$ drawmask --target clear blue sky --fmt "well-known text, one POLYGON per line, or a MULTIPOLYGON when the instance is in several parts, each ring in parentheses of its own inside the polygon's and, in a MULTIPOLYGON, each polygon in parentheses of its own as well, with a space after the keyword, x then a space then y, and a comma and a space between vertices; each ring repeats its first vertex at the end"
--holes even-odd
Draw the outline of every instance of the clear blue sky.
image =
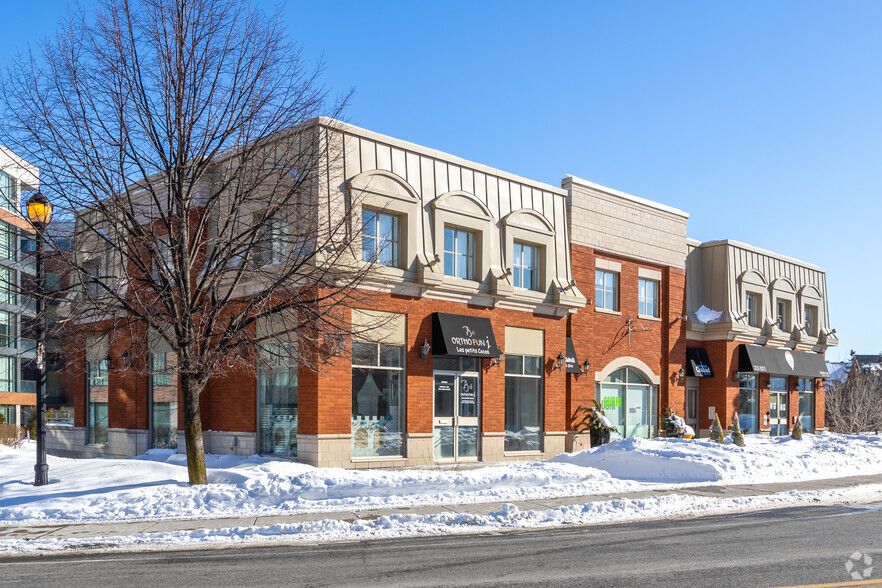
MULTIPOLYGON (((607 2, 288 2, 283 11, 290 35, 303 45, 305 58, 326 61, 325 84, 334 92, 356 89, 347 113, 348 122, 555 185, 568 173, 690 212, 689 235, 699 240, 734 239, 813 263, 826 269, 831 323, 842 342, 827 358, 845 357, 851 347, 860 353, 882 353, 882 312, 876 313, 875 294, 882 294, 882 203, 882 1, 674 2, 611 0, 607 2)), ((43 0, 30 6, 20 2, 4 7, 7 25, 0 39, 0 56, 9 57, 33 39, 50 34, 65 8, 65 0, 43 0)))

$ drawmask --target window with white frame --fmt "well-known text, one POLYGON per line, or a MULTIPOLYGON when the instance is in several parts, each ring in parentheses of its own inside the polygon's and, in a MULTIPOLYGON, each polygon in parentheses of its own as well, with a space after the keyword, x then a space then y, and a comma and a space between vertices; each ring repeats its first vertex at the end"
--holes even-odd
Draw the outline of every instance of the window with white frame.
POLYGON ((603 270, 596 270, 595 291, 595 304, 596 308, 614 311, 618 311, 618 280, 619 276, 617 273, 603 270))
POLYGON ((0 392, 17 392, 17 380, 16 357, 0 357, 0 392))
POLYGON ((755 327, 759 327, 760 325, 761 295, 751 292, 745 294, 745 310, 747 313, 747 321, 749 326, 755 327))
POLYGON ((543 398, 542 357, 508 354, 505 357, 505 438, 504 447, 505 451, 538 451, 542 449, 541 439, 543 398))
POLYGON ((654 280, 643 279, 641 278, 638 285, 638 314, 643 316, 654 317, 659 317, 659 283, 654 280))
POLYGON ((17 290, 16 271, 7 267, 0 267, 0 303, 11 304, 16 304, 17 298, 17 290))
POLYGON ((389 267, 401 267, 400 256, 401 243, 400 230, 400 221, 398 216, 371 210, 365 208, 362 212, 362 253, 363 261, 367 263, 375 263, 389 267))
POLYGON ((18 245, 17 232, 15 227, 5 222, 0 221, 0 258, 13 261, 17 260, 18 245))
POLYGON ((102 290, 100 283, 101 269, 101 260, 95 259, 84 264, 84 270, 87 275, 86 282, 87 291, 90 299, 95 299, 99 297, 102 290))
POLYGON ((474 280, 475 246, 475 236, 473 232, 450 227, 444 227, 444 275, 469 280, 474 280))
POLYGON ((403 441, 405 408, 404 390, 405 368, 404 361, 405 345, 358 341, 352 341, 352 457, 403 456, 404 446, 403 441))
POLYGON ((521 288, 531 290, 539 290, 539 252, 538 247, 520 242, 514 242, 513 247, 513 284, 515 288, 521 288))
POLYGON ((13 180, 9 175, 3 172, 0 172, 0 208, 18 213, 18 204, 15 192, 13 180))
POLYGON ((790 302, 779 298, 776 302, 777 315, 776 320, 776 324, 778 329, 785 332, 789 330, 790 320, 790 302))
POLYGON ((805 334, 809 336, 816 336, 818 332, 817 325, 817 320, 818 314, 816 306, 809 305, 805 305, 804 312, 804 316, 805 334))
POLYGON ((0 311, 0 347, 5 347, 14 348, 16 345, 16 327, 15 314, 8 312, 0 311))

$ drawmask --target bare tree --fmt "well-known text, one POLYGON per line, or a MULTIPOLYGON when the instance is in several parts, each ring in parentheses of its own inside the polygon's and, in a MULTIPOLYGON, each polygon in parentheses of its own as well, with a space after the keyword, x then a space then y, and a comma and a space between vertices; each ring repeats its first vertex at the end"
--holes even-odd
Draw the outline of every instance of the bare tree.
POLYGON ((853 357, 847 378, 843 381, 828 383, 825 388, 825 402, 826 420, 831 429, 841 433, 857 434, 868 431, 879 431, 882 427, 882 374, 871 366, 861 366, 857 358, 853 357))
POLYGON ((68 321, 80 342, 83 335, 108 337, 113 358, 121 356, 116 340, 132 346, 132 368, 149 372, 151 341, 161 340, 176 356, 182 397, 190 484, 207 483, 198 397, 209 379, 239 365, 271 367, 294 357, 314 370, 340 352, 351 327, 345 310, 366 293, 358 289, 372 268, 356 249, 360 232, 347 194, 326 181, 337 164, 335 122, 320 115, 337 116, 345 99, 330 105, 317 79, 319 68, 306 68, 299 52, 287 41, 278 19, 237 0, 103 0, 93 16, 74 11, 54 39, 41 43, 39 56, 22 57, 7 73, 3 86, 6 144, 41 168, 40 184, 61 214, 76 219, 75 253, 68 259, 76 291, 66 302, 68 321))

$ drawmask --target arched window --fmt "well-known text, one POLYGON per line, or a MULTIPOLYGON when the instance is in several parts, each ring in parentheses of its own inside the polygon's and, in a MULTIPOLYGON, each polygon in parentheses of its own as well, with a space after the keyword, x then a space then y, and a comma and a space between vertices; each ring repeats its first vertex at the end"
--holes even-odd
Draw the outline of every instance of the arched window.
POLYGON ((603 381, 597 384, 597 400, 614 427, 618 428, 618 433, 613 432, 610 438, 637 437, 649 438, 654 435, 656 427, 657 389, 643 373, 632 367, 622 367, 609 374, 603 381))

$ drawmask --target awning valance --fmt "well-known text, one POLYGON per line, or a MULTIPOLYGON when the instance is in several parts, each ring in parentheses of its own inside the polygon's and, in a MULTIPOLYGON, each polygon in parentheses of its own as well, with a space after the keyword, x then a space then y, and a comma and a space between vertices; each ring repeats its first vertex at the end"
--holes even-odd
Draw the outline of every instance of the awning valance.
POLYGON ((500 354, 490 320, 486 318, 435 312, 433 316, 433 354, 450 356, 498 358, 500 354))
POLYGON ((696 348, 688 347, 686 351, 687 360, 686 367, 686 375, 689 377, 713 377, 713 371, 708 356, 707 351, 703 348, 696 348))
POLYGON ((829 375, 823 355, 807 352, 801 352, 787 349, 769 348, 756 345, 748 345, 742 344, 739 350, 739 371, 746 372, 768 373, 776 375, 795 376, 810 378, 823 378, 829 375))
POLYGON ((577 357, 573 342, 571 338, 567 336, 566 341, 566 373, 571 374, 581 374, 581 367, 577 357))

